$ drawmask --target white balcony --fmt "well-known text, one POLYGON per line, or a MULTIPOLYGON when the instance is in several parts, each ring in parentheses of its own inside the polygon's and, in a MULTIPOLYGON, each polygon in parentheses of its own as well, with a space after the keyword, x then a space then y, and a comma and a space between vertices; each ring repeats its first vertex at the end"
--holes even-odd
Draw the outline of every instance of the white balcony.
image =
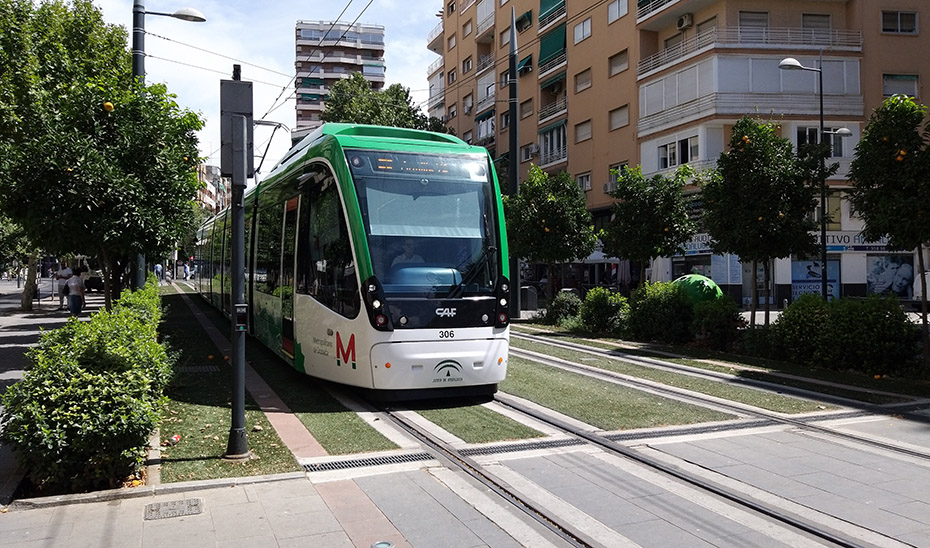
POLYGON ((440 57, 430 64, 427 70, 427 74, 429 77, 444 67, 444 58, 440 57))
POLYGON ((563 146, 556 148, 542 151, 540 154, 540 167, 544 167, 567 160, 567 146, 563 146))

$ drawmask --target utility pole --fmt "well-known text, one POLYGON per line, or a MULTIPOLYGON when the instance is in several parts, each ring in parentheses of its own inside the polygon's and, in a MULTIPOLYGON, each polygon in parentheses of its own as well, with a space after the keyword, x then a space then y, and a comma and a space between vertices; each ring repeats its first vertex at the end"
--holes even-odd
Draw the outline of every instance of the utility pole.
MULTIPOLYGON (((519 173, 518 126, 517 53, 517 36, 515 26, 515 10, 512 5, 511 12, 510 45, 509 64, 509 142, 508 165, 508 195, 515 198, 519 192, 518 171, 519 173)), ((519 258, 515 255, 512 247, 508 246, 510 254, 510 280, 512 289, 510 303, 510 319, 519 319, 521 310, 521 284, 519 264, 519 258)))
POLYGON ((231 285, 232 315, 230 340, 232 349, 233 385, 231 423, 226 453, 223 458, 227 460, 240 461, 250 459, 245 427, 245 337, 247 328, 248 306, 245 301, 244 266, 244 194, 248 177, 252 175, 253 164, 252 143, 252 83, 240 81, 240 65, 234 65, 233 80, 221 80, 221 170, 223 176, 232 176, 232 199, 230 205, 231 227, 231 285))

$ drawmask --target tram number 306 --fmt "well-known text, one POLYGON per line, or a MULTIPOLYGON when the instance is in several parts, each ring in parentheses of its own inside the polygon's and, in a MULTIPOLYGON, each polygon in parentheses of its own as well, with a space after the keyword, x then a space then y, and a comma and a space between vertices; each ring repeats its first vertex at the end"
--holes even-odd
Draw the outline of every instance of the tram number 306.
POLYGON ((442 339, 450 339, 454 338, 454 331, 452 330, 440 330, 439 333, 439 338, 442 339))

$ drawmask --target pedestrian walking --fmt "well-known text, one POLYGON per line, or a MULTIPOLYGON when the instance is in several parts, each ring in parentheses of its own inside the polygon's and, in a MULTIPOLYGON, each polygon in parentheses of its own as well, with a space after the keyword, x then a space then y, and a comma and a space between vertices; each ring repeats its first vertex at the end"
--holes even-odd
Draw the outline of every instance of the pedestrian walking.
POLYGON ((184 262, 183 264, 184 280, 188 280, 190 275, 190 271, 189 266, 187 262, 184 262))
POLYGON ((67 294, 68 289, 67 282, 73 275, 72 269, 68 266, 66 261, 61 261, 60 267, 55 276, 57 283, 59 298, 59 310, 64 310, 64 299, 67 294))
POLYGON ((163 273, 162 264, 158 263, 154 265, 154 270, 156 277, 159 281, 163 281, 164 277, 163 278, 163 273))
POLYGON ((76 272, 66 281, 66 286, 68 290, 68 308, 71 314, 75 316, 81 313, 85 304, 85 286, 81 275, 82 269, 78 268, 76 272))

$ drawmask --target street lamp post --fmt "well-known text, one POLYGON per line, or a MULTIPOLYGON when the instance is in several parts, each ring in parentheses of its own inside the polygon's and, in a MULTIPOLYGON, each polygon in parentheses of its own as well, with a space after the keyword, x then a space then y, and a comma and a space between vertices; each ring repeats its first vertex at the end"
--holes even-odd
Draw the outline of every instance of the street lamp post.
MULTIPOLYGON (((851 135, 851 131, 845 127, 834 130, 826 131, 824 125, 823 80, 823 51, 820 50, 819 67, 806 67, 794 58, 786 58, 779 62, 779 68, 785 70, 800 70, 816 72, 818 76, 819 118, 819 137, 821 145, 826 142, 827 135, 836 135, 843 137, 851 135)), ((821 290, 824 301, 828 300, 827 248, 826 230, 827 226, 827 204, 825 155, 821 154, 819 170, 820 186, 820 240, 821 262, 821 290)))
MULTIPOLYGON (((145 33, 145 15, 165 16, 192 22, 206 22, 204 15, 196 9, 190 8, 182 8, 173 13, 145 11, 144 0, 134 0, 133 7, 132 52, 132 64, 133 76, 143 83, 145 78, 145 69, 144 65, 145 51, 144 41, 145 33)), ((145 257, 141 254, 137 254, 136 288, 140 289, 145 285, 146 271, 145 257)))

